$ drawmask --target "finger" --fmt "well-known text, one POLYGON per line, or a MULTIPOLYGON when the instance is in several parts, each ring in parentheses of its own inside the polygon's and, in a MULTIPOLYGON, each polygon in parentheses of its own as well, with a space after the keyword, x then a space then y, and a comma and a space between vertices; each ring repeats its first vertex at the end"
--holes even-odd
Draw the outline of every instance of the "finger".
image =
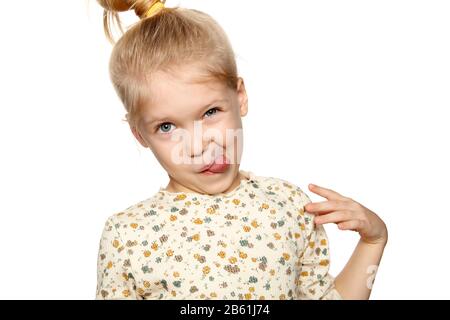
POLYGON ((320 216, 316 216, 313 221, 317 224, 336 223, 340 223, 346 221, 347 221, 353 218, 351 212, 349 211, 334 211, 334 212, 320 216))
POLYGON ((316 203, 311 202, 307 203, 304 207, 306 212, 312 212, 316 213, 325 212, 323 211, 328 212, 348 209, 348 203, 340 200, 330 200, 332 201, 314 202, 316 203))
POLYGON ((338 228, 342 230, 349 230, 356 231, 360 228, 362 223, 361 220, 357 219, 352 219, 354 220, 350 220, 342 222, 338 224, 338 228))
POLYGON ((313 192, 317 194, 330 200, 336 200, 343 199, 346 198, 342 195, 333 190, 321 187, 313 184, 309 184, 309 189, 313 192))

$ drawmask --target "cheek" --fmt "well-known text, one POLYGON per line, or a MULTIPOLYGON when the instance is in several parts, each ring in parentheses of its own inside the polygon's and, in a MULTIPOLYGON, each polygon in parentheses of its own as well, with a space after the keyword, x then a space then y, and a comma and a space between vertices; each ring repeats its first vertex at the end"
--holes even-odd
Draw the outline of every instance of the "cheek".
POLYGON ((209 127, 213 128, 225 134, 227 130, 231 130, 242 129, 242 124, 240 116, 237 113, 233 112, 227 112, 229 113, 223 115, 219 120, 211 124, 209 127))
POLYGON ((170 141, 170 140, 165 141, 165 139, 163 139, 164 141, 157 140, 152 142, 152 151, 155 156, 157 159, 164 167, 169 166, 173 163, 172 158, 172 150, 175 144, 175 143, 170 141))
POLYGON ((227 149, 231 152, 238 143, 237 141, 242 141, 242 128, 239 121, 235 121, 237 120, 230 118, 225 121, 225 118, 221 121, 209 126, 207 132, 205 132, 205 138, 210 140, 214 140, 216 144, 217 144, 227 149))

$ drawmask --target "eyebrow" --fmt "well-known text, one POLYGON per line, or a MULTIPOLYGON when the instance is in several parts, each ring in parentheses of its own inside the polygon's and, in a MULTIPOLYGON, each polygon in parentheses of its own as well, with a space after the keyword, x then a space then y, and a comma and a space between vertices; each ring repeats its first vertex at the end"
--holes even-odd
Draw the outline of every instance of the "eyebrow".
MULTIPOLYGON (((144 125, 151 125, 158 122, 163 122, 170 121, 170 118, 166 117, 163 117, 163 118, 146 121, 145 120, 144 125)), ((229 100, 227 99, 216 99, 211 102, 200 108, 199 110, 203 110, 215 103, 222 102, 226 102, 229 100)))

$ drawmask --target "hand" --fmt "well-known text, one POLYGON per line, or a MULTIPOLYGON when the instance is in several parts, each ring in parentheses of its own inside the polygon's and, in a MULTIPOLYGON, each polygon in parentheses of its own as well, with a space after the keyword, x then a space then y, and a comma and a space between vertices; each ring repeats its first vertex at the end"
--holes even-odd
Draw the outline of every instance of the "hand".
POLYGON ((327 201, 314 203, 312 202, 305 205, 305 211, 315 214, 314 222, 317 224, 334 223, 342 230, 351 230, 359 233, 363 242, 374 244, 386 244, 388 237, 387 227, 383 221, 373 212, 359 203, 350 198, 341 195, 333 190, 324 188, 313 184, 309 184, 309 189, 313 192, 329 200, 327 201))

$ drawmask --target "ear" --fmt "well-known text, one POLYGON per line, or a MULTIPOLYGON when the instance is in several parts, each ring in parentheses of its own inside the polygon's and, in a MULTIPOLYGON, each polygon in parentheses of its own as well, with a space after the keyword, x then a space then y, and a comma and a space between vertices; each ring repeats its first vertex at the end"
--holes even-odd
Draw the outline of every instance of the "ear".
POLYGON ((141 135, 135 126, 130 124, 130 128, 134 136, 144 148, 145 148, 149 147, 146 142, 142 137, 141 135))
POLYGON ((238 79, 237 88, 238 99, 240 108, 240 113, 241 117, 244 117, 248 112, 248 98, 245 87, 243 78, 239 77, 238 79))

